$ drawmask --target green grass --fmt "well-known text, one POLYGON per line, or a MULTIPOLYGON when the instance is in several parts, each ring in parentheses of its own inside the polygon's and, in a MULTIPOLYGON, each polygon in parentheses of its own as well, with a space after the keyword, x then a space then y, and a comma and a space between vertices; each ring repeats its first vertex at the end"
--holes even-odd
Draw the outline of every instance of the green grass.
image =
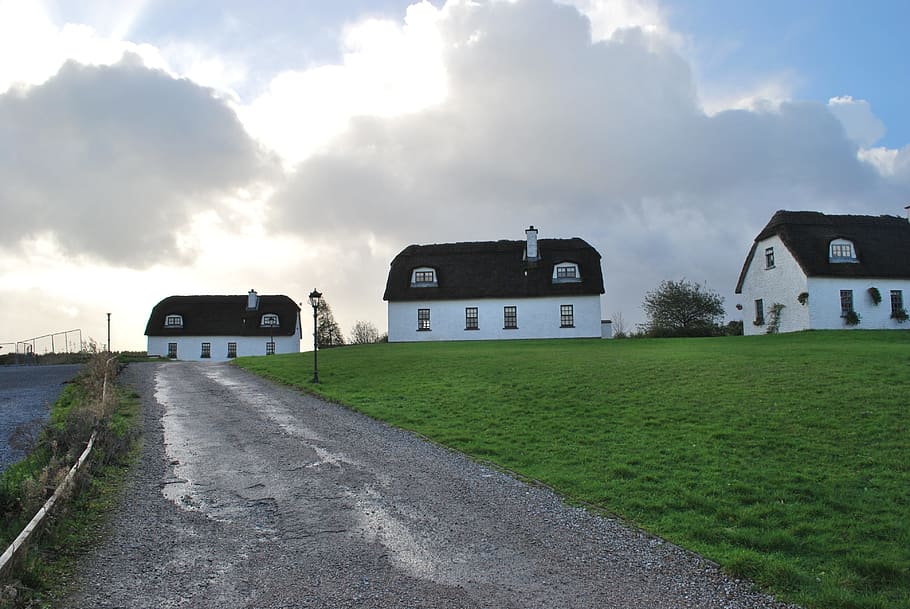
MULTIPOLYGON (((813 608, 910 608, 910 331, 853 331, 707 339, 535 341, 373 345, 320 351, 320 394, 363 412, 547 484, 569 498, 593 504, 720 563, 732 575, 750 578, 779 597, 813 608)), ((312 354, 239 359, 238 365, 278 380, 312 389, 312 354)))

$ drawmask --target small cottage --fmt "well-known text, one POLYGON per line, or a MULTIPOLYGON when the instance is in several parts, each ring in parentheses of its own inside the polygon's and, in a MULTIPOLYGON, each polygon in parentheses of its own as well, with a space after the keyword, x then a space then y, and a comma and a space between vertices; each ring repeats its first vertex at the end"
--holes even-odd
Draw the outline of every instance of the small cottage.
POLYGON ((222 361, 237 357, 299 352, 301 335, 299 306, 286 295, 258 295, 254 289, 246 295, 169 296, 154 306, 146 327, 149 355, 183 360, 222 361))
POLYGON ((811 329, 895 329, 908 328, 905 298, 910 292, 910 220, 894 216, 832 215, 805 211, 778 211, 755 239, 746 258, 735 291, 743 296, 744 333, 748 335, 774 331, 787 332, 811 329))
POLYGON ((600 296, 604 293, 600 254, 583 239, 538 239, 538 230, 530 226, 523 241, 470 242, 407 246, 391 262, 384 298, 388 303, 389 342, 591 337, 602 337, 600 296))

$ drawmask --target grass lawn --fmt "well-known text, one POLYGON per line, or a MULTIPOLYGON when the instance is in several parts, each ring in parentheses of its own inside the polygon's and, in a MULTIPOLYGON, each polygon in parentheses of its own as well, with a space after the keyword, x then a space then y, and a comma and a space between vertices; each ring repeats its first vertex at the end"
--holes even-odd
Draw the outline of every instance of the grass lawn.
MULTIPOLYGON (((910 331, 851 331, 708 339, 573 340, 370 345, 320 351, 318 393, 363 412, 547 484, 570 499, 591 503, 717 562, 735 576, 748 577, 783 598, 813 608, 910 608, 910 331)), ((312 390, 312 353, 236 360, 243 368, 312 390)))

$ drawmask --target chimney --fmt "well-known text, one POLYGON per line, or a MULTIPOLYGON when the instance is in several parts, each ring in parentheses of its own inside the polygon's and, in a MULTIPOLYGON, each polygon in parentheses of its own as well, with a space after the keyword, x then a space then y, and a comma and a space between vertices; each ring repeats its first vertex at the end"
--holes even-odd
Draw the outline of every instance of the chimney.
POLYGON ((253 310, 258 309, 259 302, 259 298, 255 290, 251 289, 248 293, 248 297, 247 310, 253 310))
POLYGON ((527 261, 532 262, 539 260, 538 243, 537 236, 538 238, 538 232, 532 224, 528 229, 525 230, 527 238, 526 253, 527 261))
POLYGON ((908 221, 910 221, 910 205, 909 205, 904 208, 906 212, 908 221))

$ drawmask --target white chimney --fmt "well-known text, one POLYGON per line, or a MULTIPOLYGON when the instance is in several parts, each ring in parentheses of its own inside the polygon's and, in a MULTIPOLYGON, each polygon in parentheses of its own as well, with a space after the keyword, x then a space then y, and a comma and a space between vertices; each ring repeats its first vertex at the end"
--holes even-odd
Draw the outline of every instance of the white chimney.
POLYGON ((909 222, 910 220, 910 205, 906 206, 905 207, 906 212, 907 214, 907 218, 909 222))
POLYGON ((535 261, 539 260, 538 243, 537 236, 538 238, 538 232, 532 224, 528 229, 525 230, 527 238, 526 253, 528 261, 535 261))
POLYGON ((255 290, 251 289, 248 293, 248 300, 247 309, 250 310, 258 309, 258 303, 259 299, 257 294, 255 290))

